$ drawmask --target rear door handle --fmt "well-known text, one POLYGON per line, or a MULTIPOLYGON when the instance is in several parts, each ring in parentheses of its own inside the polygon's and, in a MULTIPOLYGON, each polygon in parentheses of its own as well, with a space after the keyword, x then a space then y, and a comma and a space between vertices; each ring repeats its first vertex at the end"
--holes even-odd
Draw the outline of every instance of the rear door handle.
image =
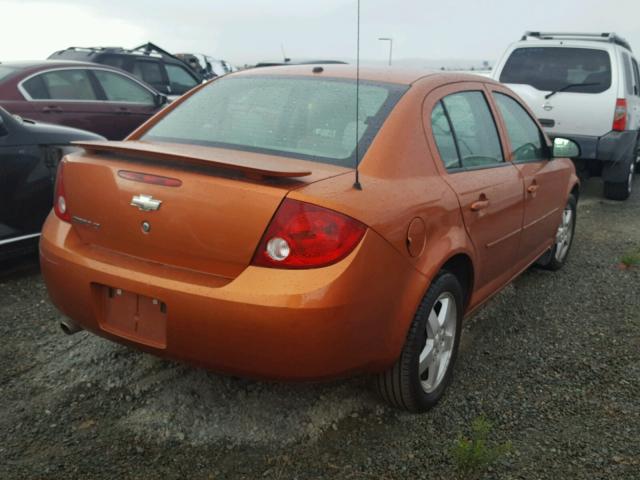
POLYGON ((119 114, 127 115, 132 114, 131 110, 129 108, 125 107, 120 107, 115 111, 119 114))
POLYGON ((489 201, 485 199, 481 200, 479 200, 471 204, 471 207, 470 207, 472 211, 479 211, 484 209, 488 207, 489 205, 489 201))
POLYGON ((46 106, 42 108, 43 113, 62 113, 63 111, 61 107, 53 105, 55 106, 46 106))

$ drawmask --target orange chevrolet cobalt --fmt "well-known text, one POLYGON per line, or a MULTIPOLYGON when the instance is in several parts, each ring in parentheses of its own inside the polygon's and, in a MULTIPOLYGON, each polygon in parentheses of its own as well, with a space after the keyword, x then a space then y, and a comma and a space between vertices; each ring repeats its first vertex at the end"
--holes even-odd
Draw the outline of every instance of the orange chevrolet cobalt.
POLYGON ((66 317, 61 327, 69 334, 81 329, 153 353, 233 375, 280 380, 314 380, 373 373, 381 397, 399 408, 421 412, 435 405, 451 379, 464 319, 533 263, 555 271, 566 261, 574 234, 579 187, 570 157, 579 155, 577 144, 559 137, 551 143, 530 111, 511 90, 486 78, 459 74, 431 74, 389 69, 361 69, 358 82, 353 67, 341 65, 306 65, 252 70, 228 75, 199 87, 164 109, 122 142, 82 142, 83 151, 65 157, 58 170, 54 209, 45 224, 40 244, 42 271, 52 300, 66 317))

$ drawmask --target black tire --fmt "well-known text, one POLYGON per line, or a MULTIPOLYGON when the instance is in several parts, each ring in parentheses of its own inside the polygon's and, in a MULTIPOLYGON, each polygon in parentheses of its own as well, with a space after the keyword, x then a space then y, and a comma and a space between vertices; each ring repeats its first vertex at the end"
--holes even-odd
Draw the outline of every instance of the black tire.
POLYGON ((633 159, 629 165, 630 173, 628 177, 624 182, 604 182, 604 194, 605 198, 618 201, 624 201, 628 199, 631 193, 633 184, 633 179, 636 163, 633 159))
POLYGON ((566 262, 569 255, 575 234, 575 228, 577 216, 576 208, 577 206, 577 200, 574 195, 570 195, 567 202, 567 207, 571 208, 572 214, 571 236, 569 240, 568 248, 565 254, 559 259, 557 255, 558 247, 558 243, 554 244, 553 248, 542 256, 537 262, 536 265, 547 270, 556 271, 562 268, 566 262))
POLYGON ((443 271, 435 279, 425 295, 418 308, 408 332, 407 337, 399 358, 393 366, 385 372, 378 374, 376 380, 376 387, 381 397, 388 403, 394 407, 412 412, 424 412, 436 405, 451 380, 454 365, 458 350, 462 325, 463 309, 463 290, 459 281, 453 274, 443 271), (445 373, 437 387, 432 392, 428 393, 423 389, 419 372, 419 356, 427 340, 427 322, 429 315, 439 298, 445 293, 449 293, 455 301, 456 312, 455 327, 455 333, 453 337, 453 346, 445 373))

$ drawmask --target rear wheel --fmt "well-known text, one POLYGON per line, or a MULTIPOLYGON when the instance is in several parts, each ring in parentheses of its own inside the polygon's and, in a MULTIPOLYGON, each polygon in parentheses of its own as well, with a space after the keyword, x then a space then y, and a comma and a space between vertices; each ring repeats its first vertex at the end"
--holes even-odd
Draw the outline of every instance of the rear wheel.
POLYGON ((459 344, 463 310, 463 292, 459 281, 452 273, 442 272, 433 282, 423 299, 415 315, 399 358, 392 368, 378 375, 376 381, 377 389, 383 399, 395 407, 414 412, 426 411, 435 405, 441 397, 452 376, 452 372, 459 344))
POLYGON ((551 250, 538 260, 537 265, 552 271, 559 270, 565 263, 571 248, 575 231, 576 217, 576 208, 577 202, 574 196, 570 195, 566 205, 563 211, 561 221, 556 232, 555 243, 551 250))
POLYGON ((609 199, 614 200, 623 201, 628 199, 632 191, 634 173, 636 165, 636 159, 634 159, 629 163, 628 174, 625 181, 621 182, 604 182, 604 196, 609 199))

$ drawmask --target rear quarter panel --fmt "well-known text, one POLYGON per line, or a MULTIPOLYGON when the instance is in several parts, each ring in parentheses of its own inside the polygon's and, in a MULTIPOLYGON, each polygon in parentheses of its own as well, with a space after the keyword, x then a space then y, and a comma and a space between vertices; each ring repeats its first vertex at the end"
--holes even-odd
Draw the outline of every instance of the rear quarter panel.
MULTIPOLYGON (((458 253, 465 253, 473 258, 473 249, 464 230, 456 197, 435 167, 431 150, 424 133, 422 117, 422 106, 424 98, 433 86, 431 81, 426 80, 417 82, 404 96, 391 113, 369 149, 360 166, 360 179, 362 190, 354 188, 355 173, 349 173, 293 191, 288 197, 321 205, 347 214, 363 222, 385 239, 390 249, 390 254, 406 264, 407 272, 419 271, 421 284, 403 301, 404 312, 403 321, 397 326, 403 338, 419 303, 433 278, 448 259, 458 253), (424 235, 417 234, 410 252, 407 240, 410 225, 415 218, 425 224, 424 235), (415 248, 415 242, 423 243, 423 248, 415 248)), ((392 285, 390 294, 404 295, 408 293, 400 291, 395 292, 392 285)))

